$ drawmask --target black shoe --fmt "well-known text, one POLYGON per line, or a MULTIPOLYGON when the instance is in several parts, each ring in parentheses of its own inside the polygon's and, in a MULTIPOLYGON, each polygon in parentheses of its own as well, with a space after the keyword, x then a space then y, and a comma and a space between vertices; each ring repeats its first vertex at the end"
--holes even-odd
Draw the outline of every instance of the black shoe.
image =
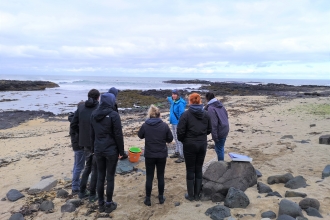
POLYGON ((185 159, 183 157, 179 156, 179 158, 174 162, 176 163, 180 163, 185 162, 185 159))
POLYGON ((147 197, 146 195, 144 202, 145 205, 147 206, 151 206, 151 202, 150 197, 147 197))
POLYGON ((120 159, 121 160, 127 159, 128 157, 128 156, 125 152, 120 159))
POLYGON ((180 154, 177 152, 176 152, 169 157, 171 158, 179 158, 180 154))
POLYGON ((89 195, 89 202, 92 203, 93 203, 98 200, 98 198, 97 194, 93 195, 89 195))
POLYGON ((195 179, 194 190, 194 195, 195 201, 199 201, 200 199, 200 194, 202 186, 202 179, 195 179))
POLYGON ((187 192, 189 192, 185 194, 185 198, 190 201, 191 201, 195 200, 194 195, 194 180, 186 180, 187 184, 187 192))
POLYGON ((105 212, 105 203, 103 202, 104 203, 99 203, 99 211, 100 213, 105 212))
POLYGON ((72 195, 74 196, 78 194, 79 194, 80 191, 78 190, 72 190, 72 195))
POLYGON ((89 192, 88 190, 85 190, 83 193, 79 192, 78 197, 79 195, 79 199, 84 199, 88 197, 90 193, 89 192))
POLYGON ((108 202, 105 206, 105 211, 106 213, 110 213, 116 209, 117 207, 117 203, 113 202, 112 201, 109 205, 108 202))
POLYGON ((159 203, 162 204, 165 202, 166 198, 165 196, 161 195, 158 196, 159 199, 159 203))

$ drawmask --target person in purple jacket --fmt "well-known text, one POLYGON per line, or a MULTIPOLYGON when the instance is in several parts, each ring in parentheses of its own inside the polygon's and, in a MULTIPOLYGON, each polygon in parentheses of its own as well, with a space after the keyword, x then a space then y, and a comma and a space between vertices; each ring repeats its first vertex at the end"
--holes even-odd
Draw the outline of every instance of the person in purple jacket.
POLYGON ((225 142, 229 132, 229 127, 228 114, 225 108, 221 102, 215 98, 214 94, 209 92, 206 95, 206 99, 208 102, 205 108, 205 110, 209 112, 208 113, 211 119, 212 130, 211 135, 212 133, 212 139, 214 140, 215 144, 215 150, 217 154, 218 158, 218 161, 223 161, 224 159, 224 148, 225 142))

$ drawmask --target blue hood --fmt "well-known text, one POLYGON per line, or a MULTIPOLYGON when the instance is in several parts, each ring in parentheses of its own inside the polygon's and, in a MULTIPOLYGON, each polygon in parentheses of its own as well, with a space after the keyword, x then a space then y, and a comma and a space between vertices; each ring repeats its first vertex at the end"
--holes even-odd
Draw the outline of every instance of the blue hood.
POLYGON ((195 117, 199 119, 203 118, 204 112, 203 105, 201 104, 192 104, 191 106, 190 104, 189 110, 195 117))
POLYGON ((119 90, 114 87, 111 87, 108 91, 108 93, 110 93, 114 95, 116 97, 117 97, 119 90))
POLYGON ((157 124, 163 121, 159 118, 150 118, 146 120, 145 123, 152 126, 157 124))

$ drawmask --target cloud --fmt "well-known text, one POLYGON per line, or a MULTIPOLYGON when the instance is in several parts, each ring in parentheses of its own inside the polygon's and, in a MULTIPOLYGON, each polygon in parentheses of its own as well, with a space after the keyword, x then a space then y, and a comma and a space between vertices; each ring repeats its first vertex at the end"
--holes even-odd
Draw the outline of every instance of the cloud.
POLYGON ((328 21, 330 16, 330 3, 324 0, 260 1, 162 1, 95 1, 42 1, 33 0, 26 2, 0 1, 0 59, 2 60, 0 70, 10 73, 27 72, 33 69, 42 72, 89 72, 130 74, 139 73, 147 75, 180 74, 195 74, 221 76, 236 75, 234 76, 266 77, 278 71, 282 74, 288 73, 292 75, 309 77, 308 73, 317 72, 327 72, 330 60, 330 49, 328 21), (16 67, 19 62, 22 67, 16 67))

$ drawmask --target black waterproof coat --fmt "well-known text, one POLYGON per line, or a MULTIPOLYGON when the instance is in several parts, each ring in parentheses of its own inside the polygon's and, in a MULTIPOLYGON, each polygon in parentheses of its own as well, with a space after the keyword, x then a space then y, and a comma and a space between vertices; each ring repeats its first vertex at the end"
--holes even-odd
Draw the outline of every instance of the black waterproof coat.
MULTIPOLYGON (((70 132, 69 132, 71 139, 71 143, 73 150, 74 151, 83 150, 84 148, 79 146, 79 134, 76 132, 70 127, 70 132)), ((71 112, 68 117, 68 122, 69 120, 70 124, 74 116, 74 114, 75 113, 71 112)))
POLYGON ((113 94, 107 93, 101 94, 101 102, 98 108, 92 113, 91 120, 91 128, 92 150, 95 152, 93 153, 105 156, 118 155, 118 154, 123 155, 124 153, 124 144, 121 120, 119 115, 114 109, 115 98, 113 94))
POLYGON ((173 138, 172 132, 171 131, 168 125, 159 118, 151 118, 147 120, 144 123, 141 127, 138 133, 138 137, 142 139, 145 138, 145 147, 144 156, 147 158, 166 158, 168 155, 168 151, 166 143, 168 143, 172 142, 173 138))
POLYGON ((182 114, 180 118, 180 120, 177 127, 177 134, 178 140, 182 142, 184 144, 183 145, 191 143, 196 141, 200 141, 204 143, 205 144, 207 144, 207 135, 211 133, 212 130, 210 117, 209 116, 207 112, 203 110, 203 106, 201 105, 190 105, 189 109, 182 114))
POLYGON ((91 129, 90 120, 92 112, 98 107, 99 103, 98 101, 91 98, 90 98, 84 103, 80 103, 76 112, 71 122, 70 126, 73 131, 77 133, 79 133, 79 145, 80 147, 84 147, 90 150, 91 150, 91 145, 92 145, 90 137, 91 135, 91 129))

